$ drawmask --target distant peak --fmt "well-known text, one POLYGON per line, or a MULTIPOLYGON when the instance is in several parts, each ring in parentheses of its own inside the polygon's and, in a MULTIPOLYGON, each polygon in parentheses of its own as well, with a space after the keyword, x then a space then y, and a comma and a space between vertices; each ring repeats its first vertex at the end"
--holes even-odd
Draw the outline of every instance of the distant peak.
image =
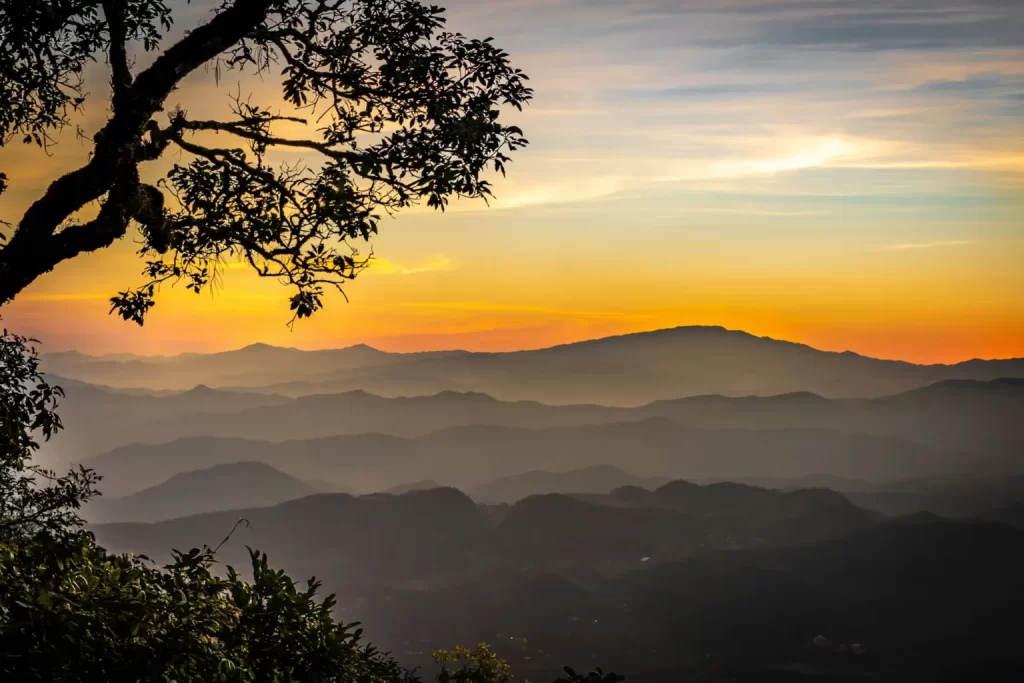
POLYGON ((919 511, 914 513, 892 519, 891 523, 895 524, 914 525, 924 525, 947 521, 942 517, 932 512, 926 511, 919 511))
POLYGON ((688 326, 679 326, 672 328, 668 328, 667 331, 682 333, 736 333, 751 336, 746 332, 728 329, 723 326, 713 325, 692 325, 688 326))
POLYGON ((956 393, 983 392, 1018 392, 1024 388, 1024 378, 1008 377, 1002 377, 989 380, 963 379, 948 379, 904 392, 902 396, 938 394, 945 393, 949 394, 956 393))
POLYGON ((374 352, 372 353, 385 353, 377 349, 364 343, 360 343, 350 346, 344 347, 344 350, 349 351, 374 352))
POLYGON ((805 401, 828 402, 828 400, 820 395, 809 391, 800 391, 796 392, 792 392, 771 396, 767 398, 777 401, 805 401))
POLYGON ((260 342, 258 342, 246 346, 238 350, 241 351, 259 351, 274 350, 280 348, 272 345, 260 342))
POLYGON ((460 392, 452 390, 443 390, 432 397, 438 399, 450 399, 475 400, 498 401, 488 394, 481 392, 460 392))

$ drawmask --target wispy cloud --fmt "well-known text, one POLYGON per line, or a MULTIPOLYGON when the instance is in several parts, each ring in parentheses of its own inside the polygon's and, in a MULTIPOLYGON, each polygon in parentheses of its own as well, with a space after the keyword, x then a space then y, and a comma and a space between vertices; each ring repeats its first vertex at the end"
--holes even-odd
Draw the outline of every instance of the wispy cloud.
POLYGON ((935 241, 910 243, 901 243, 886 245, 881 248, 882 251, 895 251, 918 250, 951 247, 964 246, 976 244, 975 240, 939 240, 935 241))

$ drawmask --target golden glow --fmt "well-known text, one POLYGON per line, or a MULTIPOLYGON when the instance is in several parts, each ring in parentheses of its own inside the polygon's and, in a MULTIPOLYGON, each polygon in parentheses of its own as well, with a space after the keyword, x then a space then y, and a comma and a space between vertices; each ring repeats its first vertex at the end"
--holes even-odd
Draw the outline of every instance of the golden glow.
MULTIPOLYGON (((572 33, 557 3, 502 2, 488 8, 456 2, 450 17, 456 29, 496 36, 533 80, 537 102, 514 118, 533 143, 496 182, 494 202, 455 202, 444 216, 420 206, 382 224, 371 268, 347 289, 351 303, 332 295, 324 312, 289 329, 286 290, 227 262, 213 291, 199 295, 165 286, 144 330, 107 316, 109 295, 141 281, 133 240, 59 266, 2 311, 5 325, 40 337, 49 350, 156 353, 236 348, 256 341, 314 349, 362 342, 395 351, 449 348, 513 350, 679 325, 717 325, 833 349, 924 363, 1024 355, 1024 51, 995 45, 955 45, 954 49, 849 51, 843 46, 817 47, 811 58, 797 47, 779 48, 778 63, 740 60, 737 51, 706 46, 702 37, 747 28, 745 13, 705 11, 695 23, 662 16, 627 48, 572 33), (641 50, 662 23, 674 30, 658 50, 641 50)), ((50 180, 86 161, 90 146, 75 139, 72 128, 48 156, 18 144, 0 149, 0 169, 11 177, 11 190, 0 199, 0 217, 14 221, 50 180)), ((211 118, 225 107, 237 83, 216 84, 211 73, 196 73, 175 96, 192 114, 211 118)), ((574 14, 600 37, 605 26, 619 26, 629 2, 574 14)), ((76 124, 95 131, 106 113, 96 104, 76 124)), ((246 81, 259 98, 276 97, 276 85, 246 81)), ((179 159, 167 157, 143 172, 155 177, 179 159)), ((278 159, 296 160, 294 150, 274 150, 278 159)))

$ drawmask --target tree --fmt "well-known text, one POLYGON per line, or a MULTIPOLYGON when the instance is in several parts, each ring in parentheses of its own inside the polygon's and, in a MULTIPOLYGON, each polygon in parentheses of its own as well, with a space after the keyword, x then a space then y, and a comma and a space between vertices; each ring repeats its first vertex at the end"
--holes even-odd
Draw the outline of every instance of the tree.
POLYGON ((81 467, 62 478, 31 463, 33 453, 38 449, 37 434, 46 440, 63 427, 55 410, 63 392, 59 387, 51 387, 40 374, 38 355, 30 345, 34 341, 11 333, 4 329, 0 337, 0 543, 9 544, 42 533, 53 534, 82 523, 77 513, 83 503, 95 495, 96 475, 81 467), (41 480, 45 486, 36 485, 41 480))
POLYGON ((456 647, 452 650, 440 650, 433 653, 433 658, 439 669, 437 683, 513 683, 511 667, 496 655, 486 644, 482 643, 475 648, 456 647))
MULTIPOLYGON (((104 55, 110 74, 110 117, 93 136, 89 162, 55 180, 25 212, 0 252, 0 305, 60 262, 109 246, 137 224, 141 236, 145 281, 112 297, 113 311, 142 325, 160 283, 180 280, 197 292, 208 286, 221 259, 240 258, 261 276, 278 279, 292 288, 291 307, 298 318, 320 309, 325 288, 340 288, 369 264, 354 245, 376 234, 380 219, 421 200, 442 211, 452 197, 487 198, 492 192, 484 171, 504 172, 509 153, 528 143, 519 128, 501 123, 500 106, 520 108, 533 96, 525 77, 491 41, 471 39, 446 30, 442 9, 410 0, 222 0, 210 19, 166 46, 175 16, 166 0, 0 0, 0 146, 18 140, 45 149, 88 101, 83 82, 85 65, 104 55), (279 77, 283 101, 303 117, 238 95, 224 120, 197 120, 170 100, 176 88, 190 73, 209 63, 247 76, 279 77), (141 180, 145 166, 171 150, 183 152, 183 161, 154 183, 141 180), (273 148, 301 149, 315 159, 304 165, 272 165, 267 154, 273 148), (82 221, 82 211, 98 201, 96 216, 82 221), (282 127, 300 130, 298 135, 283 134, 282 127), (135 70, 133 57, 149 65, 135 70)), ((0 173, 0 193, 9 180, 0 173)))

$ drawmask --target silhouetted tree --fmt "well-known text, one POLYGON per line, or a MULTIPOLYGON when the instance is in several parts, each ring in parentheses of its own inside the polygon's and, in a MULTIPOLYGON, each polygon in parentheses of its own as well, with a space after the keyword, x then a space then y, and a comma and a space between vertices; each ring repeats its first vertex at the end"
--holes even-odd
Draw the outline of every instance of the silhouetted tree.
MULTIPOLYGON (((446 31, 442 9, 412 0, 221 0, 209 19, 174 42, 167 39, 176 15, 166 0, 1 0, 0 11, 0 145, 18 140, 45 148, 89 98, 82 84, 85 66, 104 55, 110 74, 110 117, 93 136, 89 163, 56 179, 26 211, 0 253, 0 305, 58 263, 110 245, 138 224, 146 260, 144 283, 112 297, 113 310, 141 324, 160 282, 181 280, 198 292, 212 280, 215 265, 227 256, 241 259, 259 274, 292 286, 291 309, 301 318, 320 308, 325 287, 340 288, 368 264, 351 242, 371 239, 381 218, 421 200, 443 210, 451 197, 487 198, 491 192, 484 170, 504 171, 508 153, 526 144, 519 128, 501 123, 499 106, 521 107, 533 95, 520 71, 510 66, 507 54, 490 42, 446 31), (167 100, 183 80, 203 65, 279 80, 283 101, 306 116, 282 115, 274 104, 236 96, 229 117, 217 120, 196 119, 167 100), (184 152, 183 160, 155 183, 142 182, 140 171, 170 150, 184 152), (305 151, 315 160, 304 166, 270 164, 267 152, 274 147, 305 151), (96 217, 80 222, 78 212, 99 201, 96 217)), ((9 179, 0 174, 0 192, 9 179)))

